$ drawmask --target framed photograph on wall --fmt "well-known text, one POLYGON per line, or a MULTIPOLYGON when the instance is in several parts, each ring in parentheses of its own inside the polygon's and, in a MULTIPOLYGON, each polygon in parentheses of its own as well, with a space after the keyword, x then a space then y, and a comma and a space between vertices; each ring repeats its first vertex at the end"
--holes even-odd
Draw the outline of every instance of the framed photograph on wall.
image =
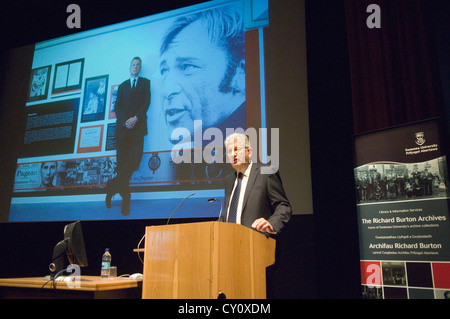
POLYGON ((30 102, 35 101, 42 100, 47 98, 51 69, 51 65, 46 66, 34 69, 31 71, 30 80, 29 92, 28 101, 30 102))
POLYGON ((77 153, 97 152, 101 151, 102 147, 103 134, 104 126, 102 125, 94 125, 96 126, 81 127, 79 131, 79 138, 78 142, 77 153))
POLYGON ((118 84, 116 85, 112 85, 111 87, 110 100, 109 115, 109 119, 114 119, 116 118, 115 113, 115 104, 117 96, 119 86, 118 84))
POLYGON ((52 94, 57 94, 66 93, 74 91, 79 91, 81 88, 83 74, 84 64, 84 58, 79 59, 56 64, 54 78, 53 83, 52 94))
POLYGON ((81 112, 81 122, 87 122, 94 121, 103 120, 105 116, 105 111, 107 94, 108 80, 108 75, 99 76, 86 79, 85 84, 84 90, 83 101, 81 112))

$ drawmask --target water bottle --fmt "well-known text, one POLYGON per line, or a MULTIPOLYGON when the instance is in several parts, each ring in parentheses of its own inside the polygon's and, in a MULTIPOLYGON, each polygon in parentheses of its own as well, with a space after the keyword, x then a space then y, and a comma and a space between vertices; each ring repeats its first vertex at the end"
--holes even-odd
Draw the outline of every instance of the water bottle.
POLYGON ((104 253, 102 257, 101 276, 101 278, 109 278, 110 276, 111 257, 111 255, 109 251, 109 248, 106 248, 104 253))

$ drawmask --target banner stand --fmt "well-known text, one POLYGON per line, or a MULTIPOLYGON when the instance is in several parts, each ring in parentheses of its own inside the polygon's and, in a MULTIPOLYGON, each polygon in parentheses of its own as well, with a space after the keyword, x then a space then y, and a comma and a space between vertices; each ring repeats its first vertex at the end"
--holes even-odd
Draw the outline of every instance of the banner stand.
POLYGON ((362 296, 367 299, 441 299, 450 298, 450 221, 449 217, 450 187, 447 169, 447 149, 444 147, 438 119, 434 119, 359 135, 355 137, 355 164, 354 171, 357 201, 357 214, 359 230, 361 278, 362 296))

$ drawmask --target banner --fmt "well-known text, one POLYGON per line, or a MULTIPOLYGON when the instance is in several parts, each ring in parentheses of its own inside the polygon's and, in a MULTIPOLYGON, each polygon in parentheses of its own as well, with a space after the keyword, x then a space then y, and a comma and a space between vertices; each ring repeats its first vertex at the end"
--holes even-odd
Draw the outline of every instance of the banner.
POLYGON ((355 166, 354 170, 357 201, 357 215, 359 228, 361 279, 363 298, 390 299, 437 299, 450 298, 450 230, 449 211, 450 197, 446 150, 442 143, 438 119, 421 122, 355 136, 355 166))

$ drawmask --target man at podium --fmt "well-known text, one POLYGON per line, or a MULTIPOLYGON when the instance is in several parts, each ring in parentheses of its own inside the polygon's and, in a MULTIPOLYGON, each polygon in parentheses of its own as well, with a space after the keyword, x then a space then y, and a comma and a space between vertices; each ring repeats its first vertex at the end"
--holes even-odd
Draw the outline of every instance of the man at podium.
POLYGON ((253 163, 250 159, 252 156, 252 148, 248 136, 240 133, 234 133, 227 137, 224 143, 228 158, 235 172, 227 176, 225 186, 225 212, 220 221, 240 224, 257 230, 258 231, 273 234, 279 233, 289 220, 292 214, 292 208, 283 187, 279 172, 267 173, 261 170, 262 165, 258 163, 253 163))

